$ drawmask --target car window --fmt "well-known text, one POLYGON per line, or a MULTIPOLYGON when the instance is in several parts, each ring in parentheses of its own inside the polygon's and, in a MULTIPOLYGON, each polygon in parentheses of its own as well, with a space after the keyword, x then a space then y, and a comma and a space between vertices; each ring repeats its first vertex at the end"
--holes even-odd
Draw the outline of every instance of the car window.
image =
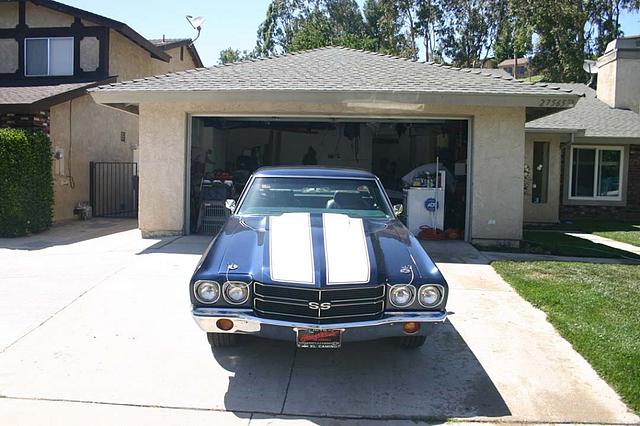
POLYGON ((238 209, 238 214, 275 215, 288 212, 330 213, 341 213, 356 217, 378 217, 383 218, 392 216, 387 203, 376 182, 372 180, 352 179, 301 178, 267 177, 260 177, 254 179, 238 209))

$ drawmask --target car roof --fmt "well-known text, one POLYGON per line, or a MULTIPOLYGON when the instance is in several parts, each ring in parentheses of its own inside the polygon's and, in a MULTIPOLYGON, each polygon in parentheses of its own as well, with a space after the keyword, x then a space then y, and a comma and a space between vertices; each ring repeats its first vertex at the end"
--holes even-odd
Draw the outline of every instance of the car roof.
POLYGON ((375 179, 375 175, 367 171, 363 170, 333 167, 311 166, 300 166, 296 167, 264 167, 257 170, 253 175, 257 177, 320 177, 343 178, 370 179, 375 179))

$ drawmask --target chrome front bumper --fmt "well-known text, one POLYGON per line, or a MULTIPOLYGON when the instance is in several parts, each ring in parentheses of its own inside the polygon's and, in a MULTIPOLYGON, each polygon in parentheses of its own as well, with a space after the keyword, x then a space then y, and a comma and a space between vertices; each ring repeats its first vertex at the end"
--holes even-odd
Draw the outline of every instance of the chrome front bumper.
POLYGON ((247 334, 282 340, 295 340, 295 329, 335 330, 336 329, 343 329, 343 341, 373 340, 381 338, 408 335, 402 330, 402 325, 407 322, 418 322, 422 325, 419 331, 411 335, 426 335, 430 325, 444 322, 447 316, 447 312, 386 312, 382 318, 376 320, 357 322, 322 324, 314 324, 262 318, 255 316, 252 309, 202 308, 193 308, 192 313, 195 321, 203 331, 213 333, 232 333, 247 334), (228 331, 219 329, 215 323, 220 319, 231 319, 235 325, 228 331))

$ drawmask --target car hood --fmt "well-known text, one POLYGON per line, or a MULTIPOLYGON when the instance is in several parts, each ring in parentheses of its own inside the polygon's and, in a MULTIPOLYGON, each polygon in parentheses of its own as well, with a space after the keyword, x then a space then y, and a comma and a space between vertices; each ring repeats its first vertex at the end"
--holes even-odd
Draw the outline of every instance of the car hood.
POLYGON ((247 279, 269 284, 295 285, 317 287, 351 286, 374 285, 387 282, 391 283, 428 282, 445 284, 443 277, 419 243, 401 222, 396 219, 382 219, 354 218, 343 214, 325 213, 286 213, 278 216, 232 216, 209 247, 194 275, 194 279, 247 279))

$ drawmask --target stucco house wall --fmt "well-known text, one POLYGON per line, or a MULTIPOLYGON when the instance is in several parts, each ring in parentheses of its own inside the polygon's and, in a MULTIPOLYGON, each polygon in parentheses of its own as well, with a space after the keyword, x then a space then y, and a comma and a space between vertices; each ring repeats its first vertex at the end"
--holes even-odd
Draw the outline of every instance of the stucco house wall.
POLYGON ((73 209, 78 202, 89 201, 89 161, 132 161, 132 151, 138 144, 138 120, 135 115, 122 112, 111 108, 96 104, 88 94, 78 98, 56 105, 50 109, 50 136, 52 143, 52 150, 63 149, 63 160, 53 160, 54 188, 54 221, 60 221, 74 218, 73 209), (125 142, 121 142, 121 132, 125 132, 125 142))
MULTIPOLYGON (((73 208, 80 202, 90 200, 89 175, 89 161, 134 161, 133 151, 138 148, 138 117, 133 114, 95 103, 89 94, 54 106, 50 110, 50 133, 53 151, 60 147, 63 151, 64 159, 60 161, 54 160, 53 164, 54 182, 54 222, 58 222, 73 219, 73 208), (121 142, 121 132, 125 132, 125 142, 121 142), (68 134, 71 125, 71 140, 68 134), (70 172, 71 178, 65 175, 70 172), (71 120, 69 116, 71 104, 71 120)), ((186 51, 182 62, 179 57, 180 47, 166 51, 171 55, 177 55, 169 63, 151 58, 149 53, 115 31, 109 30, 109 74, 117 76, 118 81, 138 78, 151 75, 183 70, 196 67, 192 58, 186 51)))
POLYGON ((419 110, 410 112, 385 108, 384 110, 353 107, 343 104, 321 104, 294 102, 176 103, 147 103, 140 103, 140 136, 139 140, 140 194, 139 227, 146 236, 184 233, 185 189, 189 114, 226 115, 303 116, 404 117, 436 117, 465 118, 471 120, 471 166, 472 196, 470 208, 471 239, 477 243, 495 244, 497 240, 506 244, 517 244, 522 235, 523 201, 523 180, 525 107, 488 107, 423 105, 419 110))

